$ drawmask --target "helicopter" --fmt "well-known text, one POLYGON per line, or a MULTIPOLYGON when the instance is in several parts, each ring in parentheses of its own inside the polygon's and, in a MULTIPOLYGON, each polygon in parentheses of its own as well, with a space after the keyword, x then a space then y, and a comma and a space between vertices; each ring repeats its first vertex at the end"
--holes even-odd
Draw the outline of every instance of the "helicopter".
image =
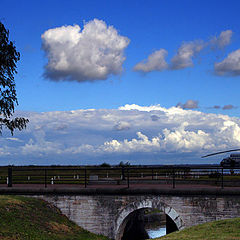
MULTIPOLYGON (((237 154, 230 154, 230 156, 226 158, 225 158, 220 162, 220 166, 225 167, 240 167, 240 153, 235 153, 237 154)), ((203 156, 201 157, 204 158, 215 155, 231 152, 238 151, 240 151, 240 149, 231 149, 233 150, 229 150, 213 153, 203 156)))

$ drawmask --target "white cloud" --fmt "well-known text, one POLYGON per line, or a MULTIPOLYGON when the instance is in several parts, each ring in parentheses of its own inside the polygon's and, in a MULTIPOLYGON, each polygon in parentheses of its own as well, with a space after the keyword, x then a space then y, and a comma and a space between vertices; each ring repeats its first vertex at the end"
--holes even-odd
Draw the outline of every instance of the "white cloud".
POLYGON ((187 102, 183 104, 182 103, 178 103, 177 106, 178 107, 185 109, 196 109, 200 106, 198 106, 198 101, 194 100, 187 100, 187 102))
POLYGON ((167 57, 167 52, 165 49, 161 49, 156 51, 149 55, 147 60, 143 60, 143 61, 139 63, 134 66, 134 70, 137 71, 143 72, 145 73, 153 71, 160 71, 164 70, 168 68, 168 65, 166 61, 165 60, 166 55, 167 57))
POLYGON ((218 114, 209 114, 194 110, 186 110, 178 107, 164 108, 159 105, 143 106, 134 104, 122 106, 117 109, 92 109, 61 112, 31 113, 24 113, 30 121, 26 130, 20 132, 16 132, 14 138, 10 140, 9 137, 5 137, 5 131, 0 141, 0 164, 8 164, 6 157, 13 165, 17 161, 21 164, 66 164, 79 163, 79 159, 83 162, 96 164, 107 159, 112 163, 118 163, 119 159, 139 161, 139 156, 146 156, 143 154, 148 154, 144 164, 155 163, 156 156, 161 156, 164 154, 165 163, 173 163, 180 159, 185 159, 187 153, 190 163, 195 162, 199 163, 200 157, 204 154, 236 147, 240 148, 240 119, 218 114), (153 121, 153 116, 157 116, 157 121, 153 121), (128 130, 126 131, 113 131, 115 130, 128 130), (137 158, 134 154, 138 154, 137 158))
POLYGON ((113 140, 105 142, 103 146, 99 146, 101 147, 99 148, 105 152, 123 152, 121 153, 130 152, 149 152, 156 149, 157 147, 159 150, 160 145, 159 144, 159 138, 157 137, 150 139, 145 135, 140 132, 137 132, 138 139, 131 139, 130 141, 126 139, 123 141, 113 140))
POLYGON ((144 106, 140 106, 135 104, 127 104, 124 106, 119 107, 119 110, 131 110, 146 111, 148 112, 156 110, 157 111, 165 111, 165 108, 164 108, 159 105, 144 106))
POLYGON ((220 76, 239 76, 240 74, 240 49, 237 50, 232 52, 222 61, 218 63, 215 63, 214 68, 215 66, 215 73, 220 76))
POLYGON ((112 26, 107 26, 105 22, 97 19, 95 19, 84 25, 82 32, 79 25, 69 26, 64 26, 48 30, 42 34, 42 47, 45 52, 48 59, 48 63, 45 67, 45 76, 50 79, 57 81, 64 80, 74 80, 80 82, 86 81, 103 80, 107 79, 112 74, 119 74, 122 70, 122 65, 125 59, 124 54, 124 49, 129 45, 129 39, 118 34, 117 30, 112 26))
POLYGON ((210 40, 210 44, 211 44, 213 48, 223 48, 230 44, 233 33, 232 30, 225 30, 227 31, 222 31, 218 37, 214 37, 210 40))
POLYGON ((170 69, 174 70, 181 69, 193 66, 193 62, 192 58, 196 56, 204 47, 204 45, 203 41, 202 41, 198 40, 200 41, 194 41, 183 43, 178 50, 176 55, 171 59, 171 62, 170 69))
MULTIPOLYGON (((157 152, 159 153, 163 151, 166 152, 177 152, 177 151, 182 153, 186 152, 203 151, 214 151, 214 148, 216 148, 216 141, 215 137, 211 134, 206 132, 202 130, 190 131, 185 129, 191 124, 186 122, 182 122, 178 127, 171 129, 164 128, 162 133, 149 139, 149 137, 145 135, 141 132, 137 132, 138 139, 134 138, 130 140, 124 139, 123 141, 119 141, 115 139, 110 141, 105 142, 103 146, 100 147, 102 151, 111 152, 129 153, 134 152, 157 152)), ((234 138, 234 143, 240 145, 240 129, 238 125, 231 121, 227 121, 222 124, 224 125, 219 129, 222 135, 221 139, 225 139, 224 135, 226 134, 226 139, 234 138)), ((223 144, 220 145, 223 147, 223 144)))

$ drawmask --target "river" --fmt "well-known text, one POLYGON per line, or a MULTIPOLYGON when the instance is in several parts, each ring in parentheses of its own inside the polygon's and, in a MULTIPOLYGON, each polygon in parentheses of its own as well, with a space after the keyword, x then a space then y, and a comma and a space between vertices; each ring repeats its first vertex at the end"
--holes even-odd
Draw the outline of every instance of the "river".
POLYGON ((154 229, 151 229, 145 228, 148 234, 151 239, 154 238, 161 237, 166 235, 166 227, 164 226, 160 226, 154 229))
POLYGON ((147 209, 149 210, 145 210, 144 221, 145 222, 144 227, 149 236, 149 238, 154 238, 161 237, 165 235, 166 235, 166 215, 162 212, 159 211, 155 209, 147 209))

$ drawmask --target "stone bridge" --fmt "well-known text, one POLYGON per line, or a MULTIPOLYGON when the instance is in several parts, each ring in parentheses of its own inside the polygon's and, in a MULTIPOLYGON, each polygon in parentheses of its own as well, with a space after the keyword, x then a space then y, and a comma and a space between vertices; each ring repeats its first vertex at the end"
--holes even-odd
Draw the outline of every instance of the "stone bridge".
POLYGON ((174 223, 176 228, 180 230, 195 225, 211 221, 236 217, 240 217, 240 190, 228 189, 195 190, 191 189, 185 190, 170 189, 166 190, 154 189, 156 190, 146 189, 84 189, 55 189, 27 190, 11 189, 7 188, 5 192, 1 191, 2 194, 12 194, 31 195, 35 197, 41 198, 51 203, 57 207, 70 219, 85 229, 97 234, 101 234, 116 240, 121 240, 127 221, 130 219, 133 213, 140 210, 149 208, 158 209, 165 213, 174 223))

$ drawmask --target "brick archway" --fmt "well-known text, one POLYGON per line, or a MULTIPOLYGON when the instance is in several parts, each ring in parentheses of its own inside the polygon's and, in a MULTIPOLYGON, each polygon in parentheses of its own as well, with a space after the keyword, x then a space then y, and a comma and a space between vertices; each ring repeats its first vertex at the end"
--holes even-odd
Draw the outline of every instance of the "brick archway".
POLYGON ((179 230, 184 228, 184 223, 180 216, 174 209, 163 202, 162 202, 160 197, 156 197, 149 199, 149 198, 136 202, 131 203, 126 206, 119 214, 116 219, 115 224, 115 229, 114 231, 115 235, 114 239, 117 240, 121 240, 125 227, 131 213, 140 209, 146 209, 148 208, 157 209, 161 211, 170 217, 176 225, 178 229, 179 230))

